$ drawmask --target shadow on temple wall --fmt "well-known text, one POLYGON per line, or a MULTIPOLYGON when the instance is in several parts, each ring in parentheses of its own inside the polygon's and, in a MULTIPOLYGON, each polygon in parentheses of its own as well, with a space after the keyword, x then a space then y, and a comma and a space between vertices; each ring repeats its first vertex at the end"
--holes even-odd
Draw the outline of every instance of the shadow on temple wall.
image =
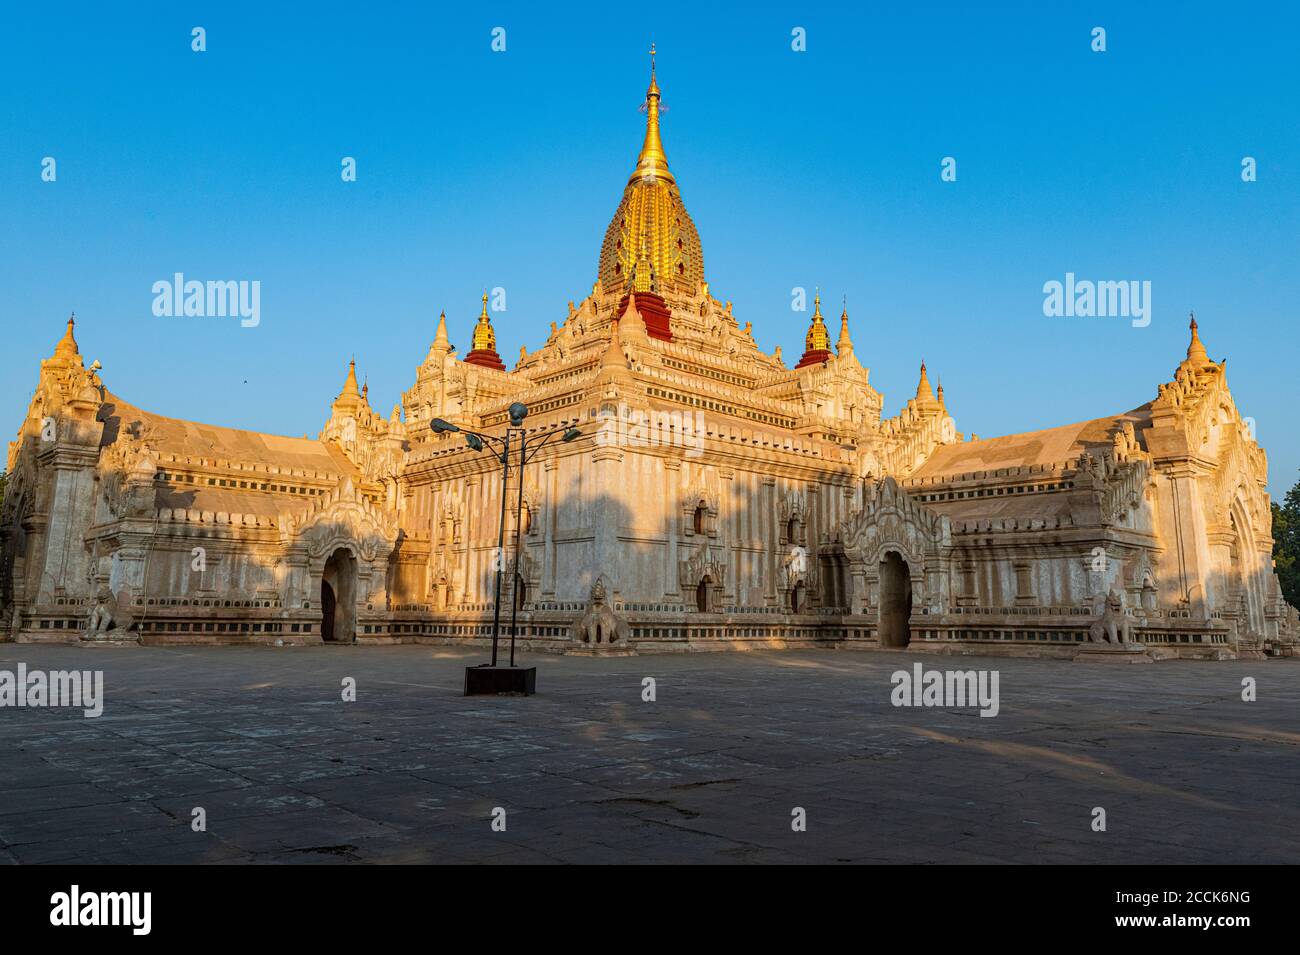
MULTIPOLYGON (((515 498, 509 496, 501 602, 503 631, 507 632, 513 608, 524 629, 567 618, 573 641, 596 648, 629 639, 628 617, 634 617, 651 632, 690 624, 718 626, 737 614, 768 615, 773 625, 795 619, 809 628, 824 624, 848 611, 847 563, 827 519, 810 508, 803 493, 800 504, 790 505, 793 494, 778 493, 759 483, 752 494, 739 495, 722 488, 715 468, 713 480, 676 491, 677 499, 648 501, 645 513, 630 508, 622 497, 609 494, 582 495, 565 488, 535 514, 527 507, 521 517, 522 553, 515 564, 515 498)), ((435 619, 490 613, 496 578, 491 560, 500 513, 490 508, 469 517, 459 542, 448 553, 434 527, 431 566, 447 568, 432 575, 430 599, 435 619), (458 588, 449 567, 453 557, 466 572, 458 588), (465 547, 464 541, 481 541, 490 536, 493 544, 465 547), (466 600, 463 593, 475 590, 487 600, 466 600)), ((845 487, 837 485, 826 492, 840 495, 845 487)))

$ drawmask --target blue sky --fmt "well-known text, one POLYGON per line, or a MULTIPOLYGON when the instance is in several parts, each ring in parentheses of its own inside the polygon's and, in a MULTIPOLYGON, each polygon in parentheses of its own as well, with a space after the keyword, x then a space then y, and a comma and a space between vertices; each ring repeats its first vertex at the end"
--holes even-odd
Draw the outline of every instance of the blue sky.
POLYGON ((354 352, 375 406, 387 414, 427 350, 440 308, 447 309, 453 342, 465 350, 483 287, 506 288, 508 311, 493 317, 508 365, 591 289, 601 239, 640 146, 649 40, 657 42, 667 156, 701 234, 710 289, 792 362, 800 354, 808 316, 790 311, 792 286, 820 287, 832 316, 847 294, 856 348, 892 415, 913 391, 921 358, 942 381, 959 429, 991 437, 1125 411, 1152 398, 1186 350, 1188 309, 1195 309, 1211 357, 1228 359, 1229 384, 1269 454, 1274 495, 1295 483, 1300 457, 1293 414, 1300 270, 1300 136, 1294 4, 1096 3, 761 5, 494 5, 445 11, 427 3, 325 3, 308 10, 247 3, 7 4, 0 21, 0 317, 0 405, 14 430, 69 311, 76 310, 83 354, 101 360, 109 388, 142 407, 179 417, 288 434, 317 433, 354 352), (193 278, 261 281, 261 325, 242 329, 234 319, 155 318, 151 285, 180 271, 193 278), (1151 281, 1153 321, 1144 329, 1117 318, 1045 318, 1042 284, 1070 272, 1084 279, 1151 281), (358 181, 340 181, 341 157, 357 158, 358 181), (1242 157, 1257 158, 1258 182, 1241 182, 1242 157), (191 27, 206 28, 208 52, 191 51, 191 27), (957 159, 957 182, 939 180, 943 156, 957 159), (1090 50, 1092 27, 1107 28, 1107 52, 1090 50), (40 181, 44 156, 56 157, 58 181, 40 181), (807 52, 791 51, 793 27, 807 29, 807 52), (506 28, 506 52, 490 50, 494 26, 506 28))

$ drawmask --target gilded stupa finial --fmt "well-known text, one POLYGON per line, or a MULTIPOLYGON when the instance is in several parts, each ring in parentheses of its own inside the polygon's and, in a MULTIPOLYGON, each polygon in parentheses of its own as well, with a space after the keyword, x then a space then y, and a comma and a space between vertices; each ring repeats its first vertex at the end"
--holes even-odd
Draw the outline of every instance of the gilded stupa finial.
POLYGON ((808 331, 805 338, 805 351, 795 369, 825 362, 831 357, 829 335, 820 308, 820 294, 819 289, 815 292, 814 305, 814 314, 808 331))
POLYGON ((829 335, 820 307, 819 289, 815 295, 815 308, 810 327, 805 340, 806 352, 829 351, 829 335))
POLYGON ((464 360, 468 363, 501 370, 505 368, 496 350, 495 334, 488 312, 488 294, 486 290, 482 294, 481 311, 473 332, 470 352, 466 356, 464 360))
POLYGON ((661 179, 672 185, 675 181, 669 170, 660 136, 659 123, 661 94, 657 82, 655 63, 655 50, 653 42, 650 49, 651 60, 651 75, 644 106, 647 116, 645 139, 634 170, 628 182, 644 179, 661 179))
POLYGON ((482 296, 482 306, 472 338, 472 348, 476 351, 495 351, 495 332, 491 325, 487 304, 489 296, 485 290, 482 296))

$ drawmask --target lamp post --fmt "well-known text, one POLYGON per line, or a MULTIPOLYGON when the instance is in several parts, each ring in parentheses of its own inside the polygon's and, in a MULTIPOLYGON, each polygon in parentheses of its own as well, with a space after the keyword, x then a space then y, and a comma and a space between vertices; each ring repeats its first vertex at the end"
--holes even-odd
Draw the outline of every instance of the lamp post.
POLYGON ((440 418, 432 420, 430 427, 436 433, 463 433, 468 447, 480 452, 489 444, 502 465, 501 508, 497 552, 491 663, 465 668, 465 695, 492 694, 507 692, 530 694, 535 691, 535 667, 519 668, 515 666, 515 643, 519 599, 520 560, 522 541, 522 505, 524 466, 557 436, 566 444, 582 434, 575 426, 562 431, 554 428, 529 447, 523 422, 529 412, 527 406, 516 401, 509 408, 510 425, 502 438, 455 425, 440 418), (512 435, 518 435, 518 483, 514 561, 515 584, 512 590, 514 597, 511 618, 510 662, 508 667, 498 666, 502 574, 505 568, 504 539, 507 489, 512 447, 512 435))

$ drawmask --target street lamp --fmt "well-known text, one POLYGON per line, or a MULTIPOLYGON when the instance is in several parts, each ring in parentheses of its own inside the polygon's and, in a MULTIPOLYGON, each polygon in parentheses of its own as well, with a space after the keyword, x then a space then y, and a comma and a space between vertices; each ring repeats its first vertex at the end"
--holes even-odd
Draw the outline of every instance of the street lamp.
POLYGON ((510 423, 503 438, 460 427, 441 418, 434 419, 429 425, 435 433, 463 433, 468 447, 476 451, 483 450, 485 443, 493 447, 494 455, 502 464, 502 498, 497 552, 491 663, 466 668, 464 695, 493 694, 507 692, 530 694, 535 692, 536 667, 521 668, 515 667, 515 644, 519 598, 518 587, 522 538, 522 499, 524 466, 556 437, 567 444, 582 435, 575 426, 562 431, 554 428, 529 445, 523 423, 528 414, 528 406, 516 401, 508 409, 510 423), (514 567, 516 576, 511 621, 510 663, 508 667, 498 667, 498 656, 502 578, 505 565, 504 550, 505 508, 511 453, 511 437, 518 434, 518 482, 514 567))

